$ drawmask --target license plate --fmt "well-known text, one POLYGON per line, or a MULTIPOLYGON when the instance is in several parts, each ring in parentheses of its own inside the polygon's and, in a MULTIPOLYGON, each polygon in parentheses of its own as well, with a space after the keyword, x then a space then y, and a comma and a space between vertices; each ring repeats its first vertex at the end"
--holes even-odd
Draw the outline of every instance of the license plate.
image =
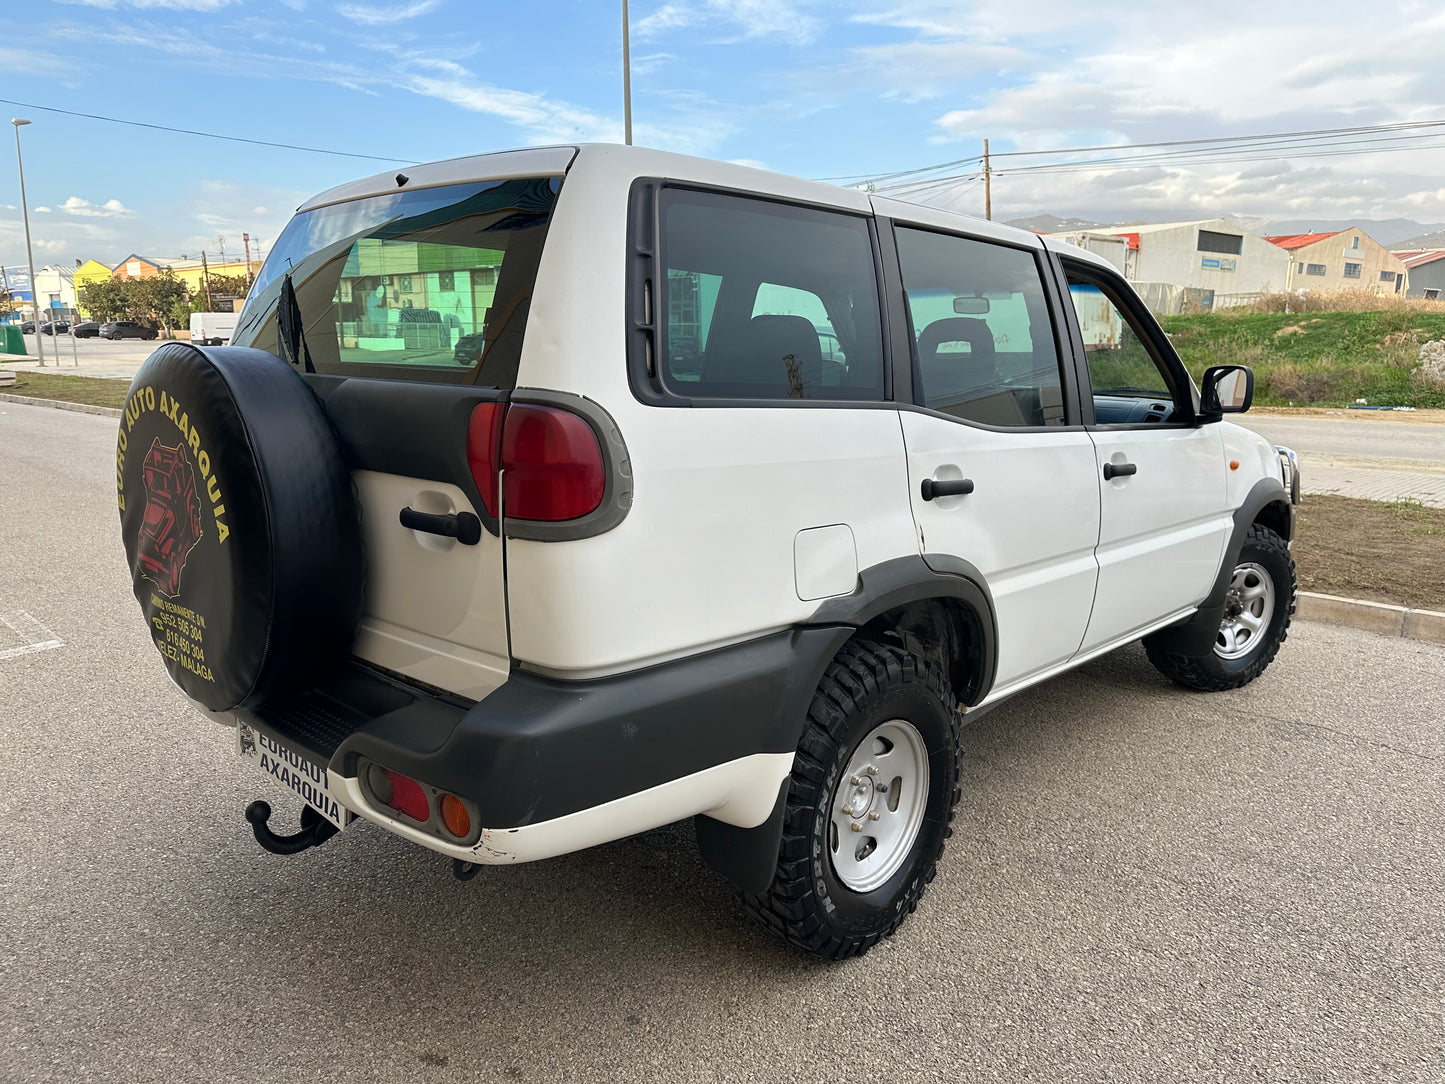
POLYGON ((339 829, 345 828, 355 817, 354 813, 342 805, 329 791, 327 770, 267 735, 243 723, 237 723, 237 749, 242 758, 258 766, 264 774, 291 791, 339 829))

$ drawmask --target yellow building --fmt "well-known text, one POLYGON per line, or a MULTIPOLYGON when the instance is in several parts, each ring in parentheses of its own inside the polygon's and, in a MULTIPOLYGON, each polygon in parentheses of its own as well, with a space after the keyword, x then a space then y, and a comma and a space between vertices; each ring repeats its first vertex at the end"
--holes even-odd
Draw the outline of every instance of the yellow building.
POLYGON ((80 302, 80 292, 85 285, 99 281, 103 281, 112 278, 113 272, 111 268, 95 260, 91 259, 77 264, 73 279, 77 299, 76 303, 77 309, 82 318, 88 319, 89 315, 80 302))

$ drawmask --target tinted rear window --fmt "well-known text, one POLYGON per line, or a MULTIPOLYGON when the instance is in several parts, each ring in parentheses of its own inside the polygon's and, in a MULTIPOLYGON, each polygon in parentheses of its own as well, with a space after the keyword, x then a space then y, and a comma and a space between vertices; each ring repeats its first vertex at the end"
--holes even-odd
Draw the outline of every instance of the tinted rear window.
POLYGON ((385 195, 320 208, 294 216, 277 242, 256 280, 237 327, 233 342, 278 352, 276 310, 284 279, 289 273, 301 312, 306 347, 318 372, 431 382, 467 383, 508 388, 514 386, 530 301, 543 244, 561 183, 560 178, 530 178, 465 184, 385 195))

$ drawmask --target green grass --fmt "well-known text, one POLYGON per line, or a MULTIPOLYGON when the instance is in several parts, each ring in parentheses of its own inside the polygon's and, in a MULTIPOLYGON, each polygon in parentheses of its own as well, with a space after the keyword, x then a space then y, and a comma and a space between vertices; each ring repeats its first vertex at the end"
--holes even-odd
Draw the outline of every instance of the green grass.
POLYGON ((1248 364, 1256 375, 1255 402, 1261 405, 1344 406, 1363 398, 1371 404, 1445 408, 1445 385, 1411 375, 1418 366, 1420 344, 1445 337, 1445 313, 1414 311, 1375 311, 1369 312, 1257 313, 1216 313, 1162 317, 1162 323, 1196 381, 1211 364, 1248 364))
POLYGON ((44 373, 16 369, 17 380, 15 384, 0 389, 3 393, 46 399, 117 408, 122 407, 129 388, 129 381, 44 373))

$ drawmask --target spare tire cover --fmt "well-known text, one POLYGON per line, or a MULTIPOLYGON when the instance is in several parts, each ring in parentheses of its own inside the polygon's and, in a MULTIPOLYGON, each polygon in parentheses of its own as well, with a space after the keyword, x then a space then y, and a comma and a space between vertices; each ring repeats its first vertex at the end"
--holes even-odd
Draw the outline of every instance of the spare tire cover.
POLYGON ((116 474, 122 534, 137 600, 172 679, 189 696, 212 711, 254 706, 277 693, 315 682, 346 659, 360 618, 363 594, 363 558, 358 503, 335 432, 321 403, 301 376, 281 359, 264 351, 237 347, 202 349, 174 342, 157 349, 139 370, 129 390, 117 438, 116 474))

